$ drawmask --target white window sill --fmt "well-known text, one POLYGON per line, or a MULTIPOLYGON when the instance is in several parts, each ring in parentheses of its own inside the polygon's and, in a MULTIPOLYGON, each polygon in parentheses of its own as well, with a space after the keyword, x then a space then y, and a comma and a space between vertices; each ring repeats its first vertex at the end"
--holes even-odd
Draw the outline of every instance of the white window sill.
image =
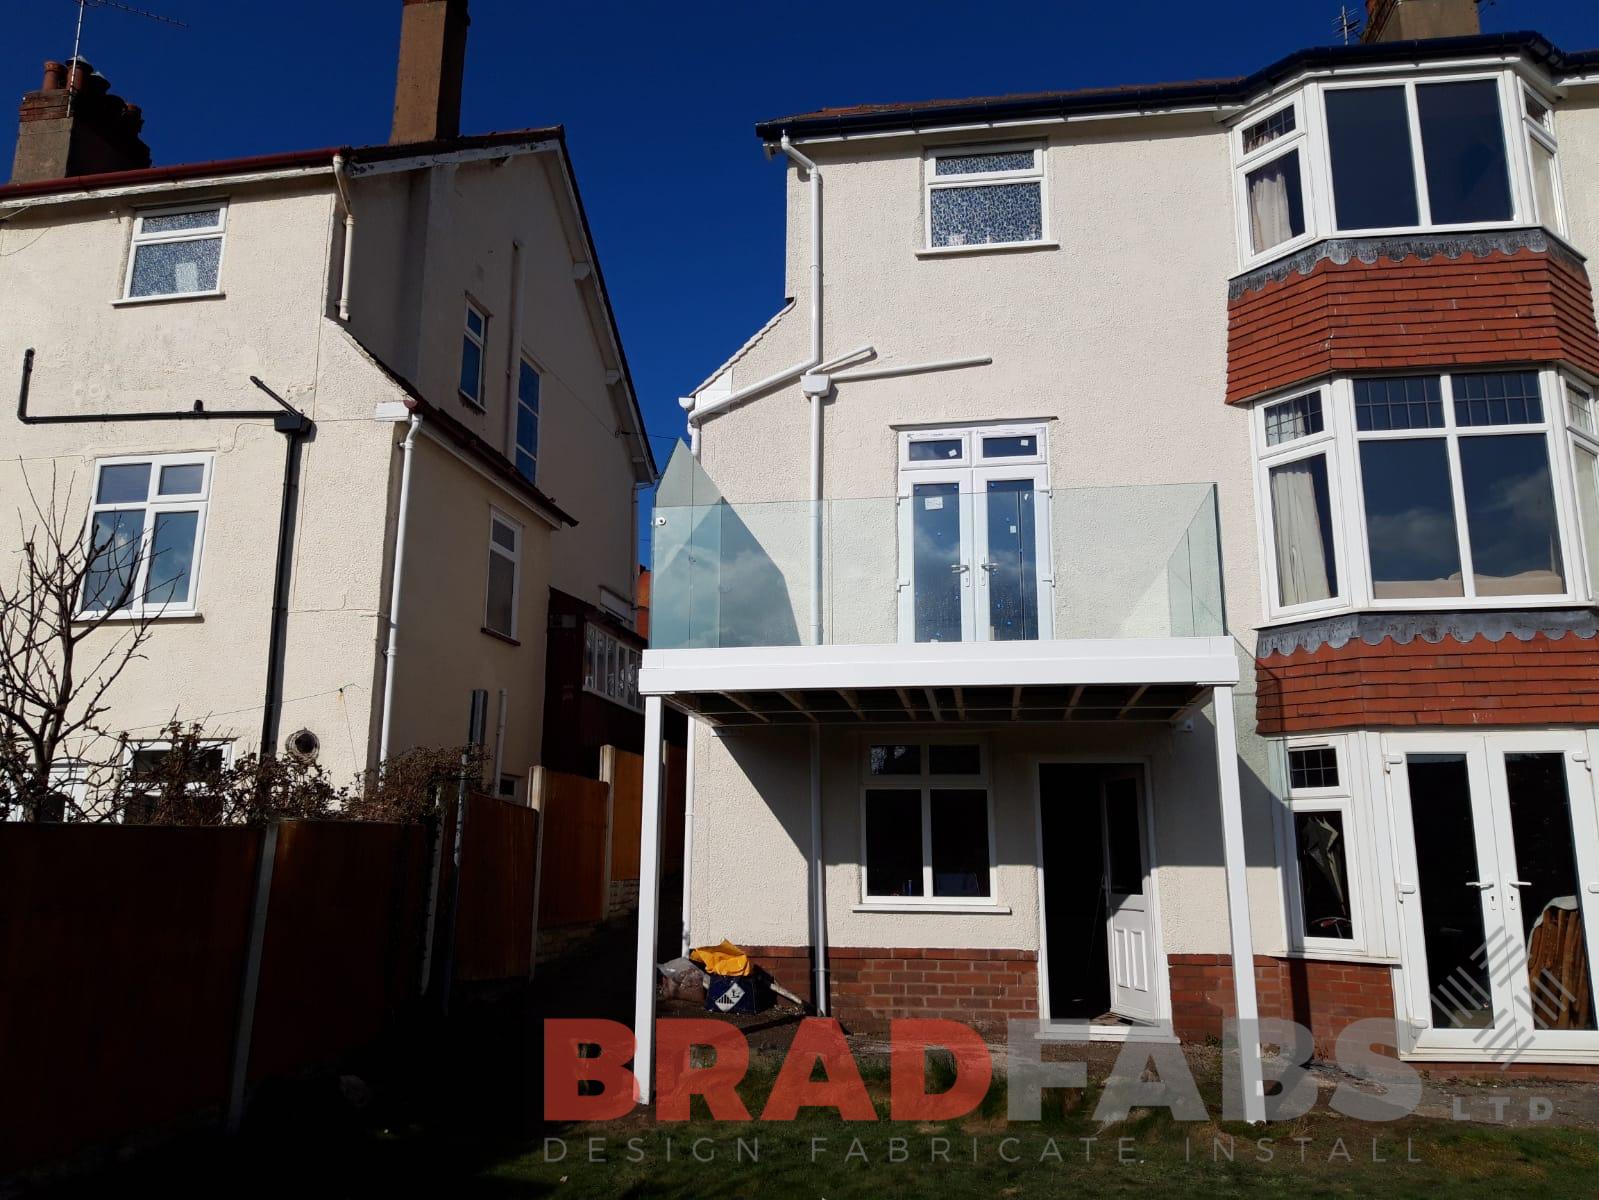
POLYGON ((195 608, 176 611, 166 611, 146 613, 123 612, 106 616, 101 614, 85 613, 77 615, 74 619, 74 624, 89 624, 95 622, 102 622, 108 624, 123 624, 136 622, 175 621, 203 621, 203 613, 195 608))
POLYGON ((1599 602, 1570 597, 1529 596, 1525 597, 1506 596, 1502 597, 1419 597, 1400 600, 1384 600, 1355 605, 1343 605, 1269 617, 1255 628, 1262 630, 1294 625, 1328 617, 1378 613, 1417 613, 1512 609, 1521 610, 1599 607, 1599 602))
POLYGON ((915 252, 917 258, 936 258, 991 253, 999 253, 1038 250, 1055 250, 1061 248, 1057 241, 1029 241, 1028 242, 937 247, 920 249, 915 252))
POLYGON ((203 299, 225 299, 226 293, 220 290, 205 291, 187 292, 161 295, 128 297, 119 298, 111 302, 113 307, 122 307, 156 303, 174 302, 203 299))
POLYGON ((1399 959, 1377 954, 1353 950, 1342 950, 1304 947, 1289 949, 1281 952, 1278 957, 1289 959, 1309 961, 1341 962, 1386 967, 1397 967, 1402 965, 1399 959))
POLYGON ((1010 915, 1013 911, 1010 906, 997 904, 963 904, 931 901, 922 903, 904 902, 867 902, 853 905, 851 911, 855 913, 880 913, 903 914, 915 913, 993 915, 1010 915))

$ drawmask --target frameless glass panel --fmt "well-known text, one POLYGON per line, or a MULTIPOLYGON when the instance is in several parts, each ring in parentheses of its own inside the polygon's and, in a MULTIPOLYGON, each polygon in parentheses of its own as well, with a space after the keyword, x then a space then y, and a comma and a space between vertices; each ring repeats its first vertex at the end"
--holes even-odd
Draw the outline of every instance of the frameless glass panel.
POLYGON ((91 526, 88 570, 85 575, 83 609, 96 612, 123 608, 133 601, 132 589, 140 558, 144 518, 143 509, 96 513, 91 526))
POLYGON ((197 495, 202 490, 204 478, 204 465, 198 463, 163 466, 160 472, 158 488, 158 496, 174 496, 197 495))
MULTIPOLYGON (((491 553, 489 557, 488 578, 488 592, 485 622, 490 629, 510 636, 513 626, 514 566, 510 560, 503 555, 491 553)), ((608 659, 607 674, 614 674, 614 662, 608 659)))
POLYGON ((1377 431, 1444 427, 1444 417, 1440 380, 1438 376, 1408 376, 1404 377, 1356 379, 1354 386, 1357 428, 1363 431, 1377 431))
POLYGON ((1466 756, 1450 754, 1408 755, 1406 760, 1417 863, 1417 879, 1433 1027, 1440 1028, 1488 1029, 1494 1020, 1481 890, 1475 884, 1485 881, 1478 865, 1474 814, 1466 756))
POLYGON ((1331 747, 1298 747, 1289 750, 1290 785, 1294 790, 1316 788, 1334 788, 1340 784, 1336 751, 1331 747))
POLYGON ((1537 208, 1536 215, 1538 222, 1547 228, 1554 229, 1558 224, 1558 204, 1556 192, 1554 152, 1537 138, 1529 138, 1529 144, 1535 199, 1537 208))
POLYGON ((980 789, 933 789, 930 794, 930 829, 934 895, 942 897, 987 897, 991 894, 988 833, 987 792, 980 789))
POLYGON ((1107 889, 1112 895, 1134 896, 1143 894, 1144 869, 1139 817, 1139 789, 1136 781, 1130 778, 1107 780, 1104 786, 1105 833, 1107 850, 1107 889))
POLYGON ((940 461, 950 459, 960 459, 962 452, 962 441, 958 437, 949 439, 913 440, 908 443, 908 459, 913 462, 928 461, 940 461))
POLYGON ((919 775, 921 771, 921 745, 871 745, 869 752, 869 768, 872 775, 919 775))
POLYGON ((1017 243, 1041 240, 1042 234, 1041 183, 1025 182, 935 189, 930 194, 932 247, 1017 243))
POLYGON ((199 514, 192 511, 159 513, 155 516, 145 597, 145 603, 153 605, 186 604, 191 599, 192 587, 191 576, 199 514))
POLYGON ((1264 413, 1267 445, 1274 446, 1322 432, 1324 428, 1323 412, 1320 393, 1316 392, 1266 406, 1264 413))
POLYGON ((981 751, 979 746, 972 744, 932 744, 928 746, 929 772, 936 775, 976 775, 981 773, 981 751))
POLYGON ((463 336, 459 386, 460 392, 475 402, 478 398, 481 384, 482 348, 470 338, 463 336))
POLYGON ((1304 932, 1309 937, 1348 939, 1354 937, 1348 878, 1347 845, 1344 834, 1343 813, 1336 811, 1294 813, 1294 826, 1304 932))
POLYGON ((1419 222, 1407 106, 1404 87, 1387 86, 1370 88, 1333 89, 1326 92, 1326 108, 1337 228, 1347 230, 1413 226, 1419 222))
POLYGON ((156 234, 186 232, 214 228, 220 224, 220 207, 180 213, 157 215, 142 215, 140 225, 141 234, 156 234))
POLYGON ((1566 589, 1545 435, 1520 435, 1460 438, 1459 449, 1466 514, 1476 590, 1479 595, 1563 594, 1566 589))
POLYGON ((962 639, 962 591, 961 500, 956 483, 915 484, 912 490, 913 583, 915 640, 919 642, 958 641, 962 639))
POLYGON ((1296 114, 1293 105, 1288 105, 1270 116, 1247 127, 1243 134, 1243 148, 1245 153, 1251 152, 1296 130, 1296 114))
POLYGON ((882 897, 923 895, 922 829, 921 792, 915 789, 873 789, 866 792, 866 890, 868 895, 882 897))
POLYGON ((984 458, 993 458, 1032 456, 1038 453, 1038 439, 1033 435, 1016 436, 1005 435, 1003 436, 986 436, 982 438, 981 453, 984 458))
POLYGON ((1338 593, 1326 456, 1319 454, 1271 468, 1269 474, 1279 601, 1284 607, 1328 599, 1338 593))
POLYGON ((1422 597, 1456 597, 1464 595, 1446 444, 1441 438, 1360 442, 1363 497, 1374 596, 1379 599, 1422 597))
POLYGON ((1581 901, 1582 891, 1573 836, 1564 755, 1556 753, 1506 753, 1505 768, 1518 879, 1526 884, 1519 892, 1534 1028, 1592 1030, 1596 1028, 1581 901))
POLYGON ((1032 479, 988 481, 986 493, 987 525, 987 560, 983 566, 988 575, 990 637, 995 640, 1035 640, 1038 636, 1038 614, 1036 502, 1032 479))
POLYGON ((142 503, 148 498, 150 463, 105 465, 101 467, 96 495, 96 504, 142 503))
POLYGON ((134 297, 167 295, 216 290, 222 242, 221 237, 136 245, 129 295, 134 297))
POLYGON ((1579 445, 1574 448, 1577 492, 1584 545, 1586 551, 1590 588, 1599 595, 1599 456, 1584 446, 1579 445))
POLYGON ((1299 151, 1293 150, 1247 173, 1245 179, 1252 248, 1257 254, 1305 233, 1304 206, 1299 151))
POLYGON ((1511 220, 1513 208, 1497 81, 1490 79, 1417 85, 1416 95, 1432 222, 1437 225, 1511 220))
POLYGON ((1462 426, 1478 426, 1541 423, 1543 419, 1539 378, 1536 372, 1494 372, 1456 375, 1452 378, 1456 423, 1462 426))
POLYGON ((1035 151, 1030 149, 1019 151, 1004 151, 954 155, 940 155, 935 160, 935 175, 941 176, 1008 171, 1021 171, 1032 170, 1035 165, 1035 151))

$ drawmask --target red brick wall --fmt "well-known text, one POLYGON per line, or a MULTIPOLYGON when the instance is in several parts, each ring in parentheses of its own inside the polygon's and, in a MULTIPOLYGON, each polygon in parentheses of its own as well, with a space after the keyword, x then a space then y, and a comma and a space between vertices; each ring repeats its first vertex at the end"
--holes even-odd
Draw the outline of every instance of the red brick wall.
MULTIPOLYGON (((832 1013, 853 1030, 886 1029, 889 1019, 900 1017, 957 1019, 990 1033, 1002 1033, 1008 1019, 1037 1019, 1038 978, 1035 952, 1016 950, 829 947, 832 1013)), ((751 957, 790 990, 803 997, 811 996, 811 953, 808 947, 748 947, 751 957)))
POLYGON ((1321 260, 1307 273, 1267 282, 1229 302, 1228 401, 1232 404, 1329 373, 1465 364, 1567 362, 1599 373, 1599 339, 1590 285, 1584 270, 1560 255, 1523 248, 1509 254, 1497 250, 1484 256, 1384 259, 1373 262, 1321 260))
MULTIPOLYGON (((1256 956, 1255 967, 1260 1016, 1293 1020, 1311 1029, 1318 1057, 1331 1057, 1338 1032, 1356 1020, 1395 1017, 1389 967, 1379 965, 1256 956)), ((1231 958, 1227 955, 1170 955, 1169 959, 1174 1033, 1185 1042, 1221 1037, 1223 1020, 1235 1014, 1231 958)))
POLYGON ((1449 637, 1435 644, 1417 638, 1408 643, 1385 641, 1373 647, 1357 637, 1337 648, 1330 645, 1257 660, 1257 731, 1264 736, 1348 728, 1440 726, 1599 725, 1599 638, 1585 639, 1570 633, 1556 639, 1539 633, 1526 643, 1509 634, 1497 642, 1480 636, 1462 644, 1449 637))

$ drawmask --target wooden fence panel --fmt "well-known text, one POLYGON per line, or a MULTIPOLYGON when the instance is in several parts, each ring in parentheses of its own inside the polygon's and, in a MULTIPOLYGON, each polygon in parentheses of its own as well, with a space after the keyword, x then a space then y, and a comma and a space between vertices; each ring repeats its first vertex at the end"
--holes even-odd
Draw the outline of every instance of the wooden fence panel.
POLYGON ((2 825, 0 829, 0 1171, 226 1104, 252 902, 263 831, 259 828, 168 828, 62 825, 2 825))
MULTIPOLYGON (((644 762, 642 756, 614 747, 606 747, 609 751, 611 798, 610 880, 637 880, 640 876, 640 843, 644 762)), ((602 754, 602 763, 607 757, 602 754)))
POLYGON ((458 982, 525 978, 530 974, 533 951, 533 912, 536 876, 538 812, 529 807, 484 794, 469 795, 464 837, 454 976, 458 982))
POLYGON ((249 1079, 289 1074, 336 1059, 342 1053, 374 1041, 417 996, 431 848, 428 828, 421 825, 325 822, 286 822, 279 826, 251 1050, 249 1079))
POLYGON ((605 871, 607 785, 597 780, 545 770, 540 773, 543 782, 542 807, 544 826, 539 893, 539 919, 541 928, 598 921, 604 917, 608 899, 605 871))

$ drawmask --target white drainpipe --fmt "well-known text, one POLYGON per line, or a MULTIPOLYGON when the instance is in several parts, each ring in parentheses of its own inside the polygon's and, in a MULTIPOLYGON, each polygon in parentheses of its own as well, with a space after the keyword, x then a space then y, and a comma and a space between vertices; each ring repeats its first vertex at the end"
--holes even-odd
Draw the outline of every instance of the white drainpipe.
POLYGON ((341 283, 338 307, 339 320, 349 321, 349 306, 352 277, 353 247, 355 231, 355 218, 347 190, 344 169, 345 164, 342 154, 335 154, 332 160, 332 172, 345 212, 341 283))
POLYGON ((522 338, 522 313, 524 293, 523 244, 522 239, 512 239, 510 256, 511 284, 505 376, 507 405, 505 440, 505 456, 514 463, 519 412, 519 397, 518 393, 522 338))
POLYGON ((405 546, 415 440, 422 424, 421 414, 412 413, 407 434, 402 445, 402 469, 388 616, 388 630, 378 763, 380 767, 389 759, 401 595, 405 546))

